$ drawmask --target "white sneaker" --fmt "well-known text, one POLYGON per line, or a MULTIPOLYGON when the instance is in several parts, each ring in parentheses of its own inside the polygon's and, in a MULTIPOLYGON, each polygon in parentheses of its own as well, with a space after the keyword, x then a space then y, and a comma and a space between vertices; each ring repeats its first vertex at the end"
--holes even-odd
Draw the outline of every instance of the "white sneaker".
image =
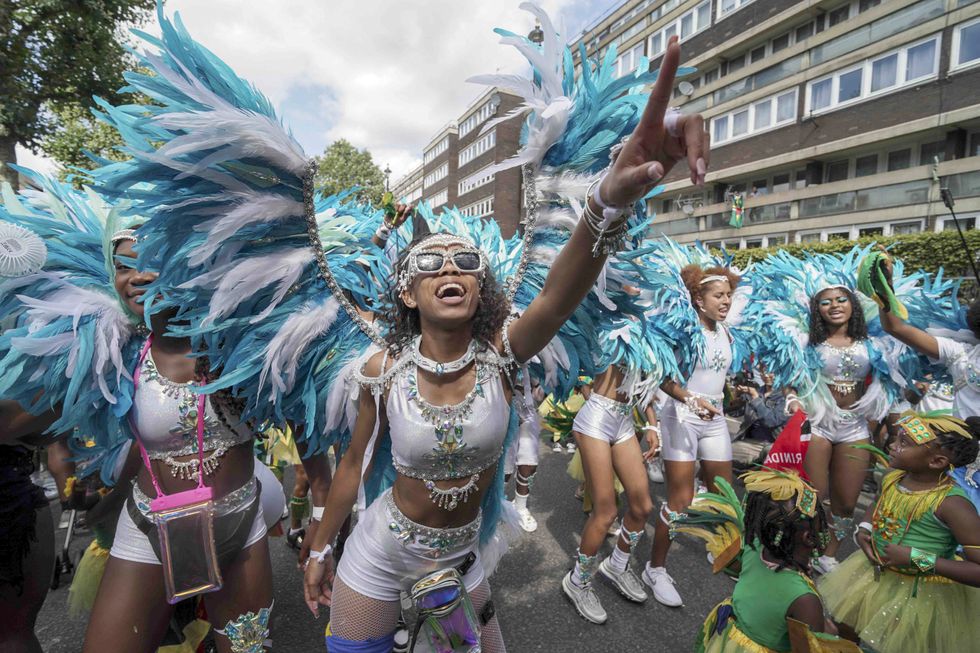
POLYGON ((698 480, 695 487, 695 497, 701 494, 708 492, 708 488, 699 480, 698 480))
POLYGON ((570 442, 566 445, 566 449, 567 453, 572 454, 576 451, 576 447, 575 443, 571 442, 570 442))
POLYGON ((648 477, 651 482, 663 484, 665 480, 662 463, 660 457, 646 463, 648 477))
POLYGON ((835 570, 840 564, 835 557, 823 555, 813 560, 812 565, 813 570, 818 573, 824 575, 828 574, 835 570))
POLYGON ((643 584, 635 574, 628 567, 622 572, 618 572, 612 568, 608 557, 600 561, 599 572, 609 580, 614 586, 624 597, 633 602, 642 603, 646 601, 648 596, 643 589, 643 584))
POLYGON ((621 524, 619 520, 615 520, 610 526, 607 530, 607 536, 614 537, 619 536, 621 531, 621 524))
POLYGON ((564 593, 572 602, 579 614, 585 619, 596 624, 604 624, 607 619, 607 614, 602 605, 591 584, 581 588, 575 585, 571 580, 574 569, 562 578, 562 588, 564 593))
POLYGON ((643 580, 651 589, 656 600, 662 604, 669 607, 679 607, 683 605, 683 601, 675 588, 675 583, 664 567, 660 567, 652 568, 648 562, 642 576, 643 580))
POLYGON ((539 527, 536 520, 527 508, 515 508, 519 516, 521 528, 527 532, 533 532, 539 527))
POLYGON ((565 450, 564 449, 561 443, 556 441, 552 447, 552 451, 557 453, 561 453, 565 450))

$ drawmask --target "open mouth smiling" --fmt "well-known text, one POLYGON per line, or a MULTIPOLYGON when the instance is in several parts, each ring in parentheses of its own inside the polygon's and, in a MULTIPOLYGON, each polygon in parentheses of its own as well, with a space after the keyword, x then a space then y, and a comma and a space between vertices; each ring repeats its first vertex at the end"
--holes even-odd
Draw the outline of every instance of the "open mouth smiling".
POLYGON ((467 293, 463 285, 455 281, 451 281, 438 286, 435 291, 435 297, 442 302, 449 304, 459 304, 464 300, 467 293))

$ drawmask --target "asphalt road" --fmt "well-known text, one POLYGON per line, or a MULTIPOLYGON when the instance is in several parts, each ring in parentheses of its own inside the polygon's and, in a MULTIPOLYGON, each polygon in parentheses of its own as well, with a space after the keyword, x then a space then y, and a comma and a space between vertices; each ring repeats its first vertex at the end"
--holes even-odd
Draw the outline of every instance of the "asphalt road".
MULTIPOLYGON (((571 456, 542 447, 541 466, 529 504, 540 525, 536 533, 524 534, 500 564, 490 582, 508 650, 512 653, 544 651, 595 652, 665 652, 690 651, 704 618, 715 604, 730 594, 734 584, 725 576, 712 576, 701 542, 683 536, 674 542, 668 567, 686 604, 680 608, 666 608, 651 598, 643 605, 629 603, 604 581, 597 581, 598 594, 610 617, 604 626, 593 625, 580 618, 559 588, 562 575, 570 568, 585 518, 580 502, 573 497, 576 484, 564 471, 571 456)), ((295 652, 323 651, 324 617, 315 621, 302 601, 301 578, 295 564, 295 554, 281 537, 271 541, 276 600, 271 625, 275 651, 295 652)), ((86 623, 83 618, 71 618, 67 613, 67 582, 50 592, 39 619, 37 633, 45 653, 75 653, 81 649, 86 623)), ((92 536, 80 535, 72 541, 72 552, 78 556, 92 536)), ((650 484, 656 506, 664 499, 664 485, 650 484)), ((646 555, 653 533, 652 520, 639 548, 646 555)), ((66 532, 57 531, 58 547, 66 532)), ((610 537, 603 552, 613 545, 610 537)))

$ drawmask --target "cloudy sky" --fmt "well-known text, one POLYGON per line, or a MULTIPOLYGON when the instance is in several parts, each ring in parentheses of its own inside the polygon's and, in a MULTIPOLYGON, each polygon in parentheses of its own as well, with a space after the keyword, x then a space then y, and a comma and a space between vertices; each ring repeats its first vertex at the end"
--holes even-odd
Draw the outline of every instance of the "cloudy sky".
MULTIPOLYGON (((359 148, 368 148, 379 166, 391 165, 393 181, 420 162, 421 150, 443 125, 460 114, 483 90, 464 81, 473 74, 526 71, 526 62, 511 48, 499 45, 494 26, 525 34, 533 28, 533 16, 519 8, 520 0, 278 0, 274 2, 251 0, 166 0, 167 13, 179 12, 190 33, 271 98, 308 154, 316 154, 337 138, 346 138, 359 148)), ((573 36, 620 0, 538 0, 563 34, 573 36)), ((50 167, 26 153, 21 163, 50 167)), ((158 31, 150 24, 145 31, 158 31)))

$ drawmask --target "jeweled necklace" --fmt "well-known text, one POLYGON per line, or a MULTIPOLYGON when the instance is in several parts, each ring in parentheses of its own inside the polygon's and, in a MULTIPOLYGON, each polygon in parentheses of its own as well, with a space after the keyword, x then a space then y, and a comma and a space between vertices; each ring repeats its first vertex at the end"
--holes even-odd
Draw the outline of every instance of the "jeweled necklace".
POLYGON ((420 350, 421 336, 419 336, 414 340, 412 352, 413 361, 417 367, 439 376, 455 373, 461 371, 473 362, 476 353, 475 340, 471 340, 464 354, 459 358, 451 361, 443 362, 435 361, 423 355, 420 350))

